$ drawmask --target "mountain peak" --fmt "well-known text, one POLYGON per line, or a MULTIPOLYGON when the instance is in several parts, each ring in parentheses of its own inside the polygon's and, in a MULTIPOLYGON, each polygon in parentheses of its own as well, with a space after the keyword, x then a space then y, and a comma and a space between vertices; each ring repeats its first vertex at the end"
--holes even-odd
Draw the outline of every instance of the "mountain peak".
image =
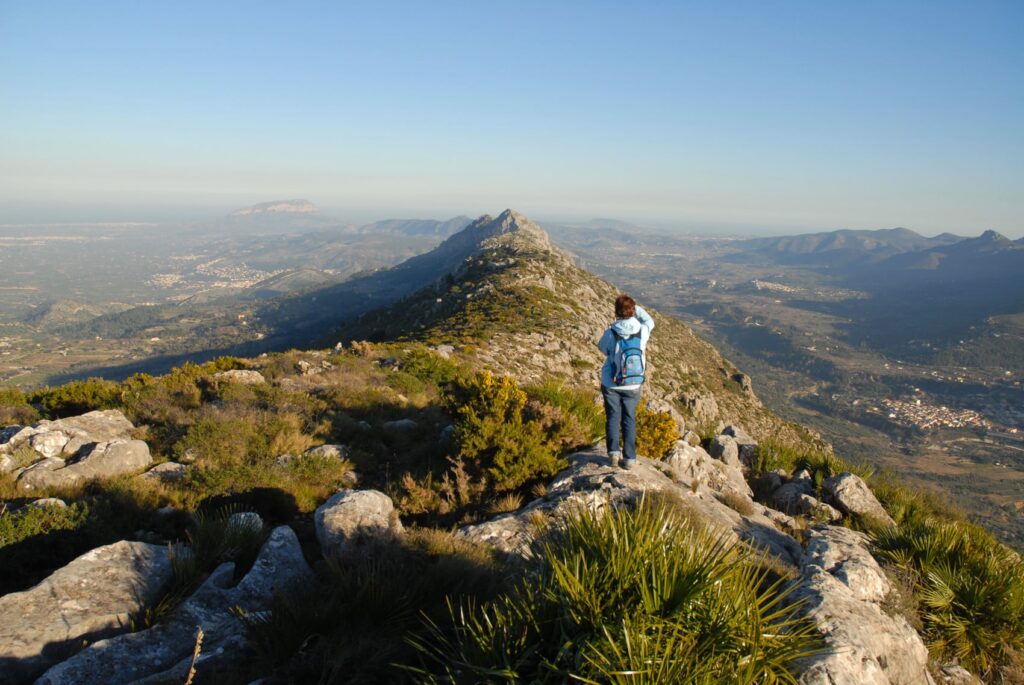
POLYGON ((522 252, 534 252, 561 253, 552 245, 546 232, 526 216, 511 209, 507 209, 495 218, 489 215, 481 216, 464 229, 453 235, 437 249, 445 251, 464 251, 505 247, 522 252))
POLYGON ((270 214, 309 214, 319 212, 319 208, 310 201, 303 199, 292 199, 267 202, 236 210, 228 216, 239 217, 258 216, 270 214))

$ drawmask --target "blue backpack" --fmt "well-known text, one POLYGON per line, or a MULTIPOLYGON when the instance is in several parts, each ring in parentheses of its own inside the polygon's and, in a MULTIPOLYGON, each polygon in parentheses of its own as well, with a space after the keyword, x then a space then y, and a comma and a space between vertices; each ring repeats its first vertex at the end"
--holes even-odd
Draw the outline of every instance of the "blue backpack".
POLYGON ((644 383, 646 364, 642 347, 640 333, 624 337, 612 330, 617 340, 616 350, 612 362, 612 377, 616 386, 637 385, 644 383))

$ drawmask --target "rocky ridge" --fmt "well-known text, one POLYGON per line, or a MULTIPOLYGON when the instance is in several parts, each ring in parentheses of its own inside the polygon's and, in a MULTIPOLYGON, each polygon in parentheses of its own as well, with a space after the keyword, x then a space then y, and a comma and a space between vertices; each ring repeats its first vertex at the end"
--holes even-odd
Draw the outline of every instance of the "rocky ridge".
MULTIPOLYGON (((496 218, 485 216, 447 242, 470 252, 448 276, 400 301, 337 331, 343 340, 379 340, 412 339, 467 349, 479 365, 516 376, 522 383, 532 383, 555 377, 579 387, 597 389, 598 371, 603 360, 594 343, 612 320, 612 305, 619 289, 576 265, 571 255, 554 246, 546 233, 529 218, 508 209, 496 218)), ((805 440, 812 436, 804 429, 783 421, 762 406, 753 389, 749 378, 682 323, 650 309, 657 326, 648 348, 650 374, 645 391, 650 408, 674 413, 685 426, 705 431, 738 420, 756 437, 775 437, 805 440)))

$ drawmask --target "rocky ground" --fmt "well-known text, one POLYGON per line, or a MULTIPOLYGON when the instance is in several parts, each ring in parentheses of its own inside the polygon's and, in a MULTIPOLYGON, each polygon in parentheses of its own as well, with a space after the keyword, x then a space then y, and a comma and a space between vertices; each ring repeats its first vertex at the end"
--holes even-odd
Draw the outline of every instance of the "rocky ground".
MULTIPOLYGON (((828 649, 799 665, 801 684, 925 684, 934 682, 928 667, 928 650, 906 618, 890 610, 898 590, 873 557, 866 535, 841 525, 847 516, 887 516, 867 486, 853 473, 838 474, 816 489, 807 474, 776 472, 767 493, 774 508, 755 502, 744 472, 758 445, 740 428, 730 426, 714 440, 711 453, 683 439, 663 461, 643 459, 630 471, 612 465, 599 447, 570 456, 570 465, 549 483, 544 494, 516 511, 458 529, 455 536, 522 558, 535 554, 538 535, 582 507, 598 510, 628 505, 641 497, 672 497, 698 524, 710 527, 732 542, 762 550, 790 580, 790 597, 815 624, 828 649)), ((90 551, 29 590, 0 597, 0 661, 5 682, 52 685, 88 682, 181 683, 195 667, 198 683, 211 682, 251 656, 239 614, 266 611, 274 592, 311 574, 294 532, 287 525, 271 529, 252 567, 239 579, 232 564, 222 564, 165 618, 134 632, 132 619, 159 600, 171 579, 171 564, 165 547, 127 540, 90 551)), ((327 559, 352 552, 364 537, 403 536, 403 526, 387 495, 373 490, 343 490, 317 508, 314 518, 322 553, 327 559)), ((116 412, 97 412, 59 422, 48 422, 5 435, 4 453, 14 439, 39 451, 38 461, 59 459, 68 444, 81 443, 75 452, 113 441, 130 428, 116 412)), ((229 525, 259 529, 265 524, 254 514, 235 514, 229 525)), ((46 471, 57 474, 79 462, 73 463, 46 471)), ((142 468, 131 461, 124 468, 142 468)))

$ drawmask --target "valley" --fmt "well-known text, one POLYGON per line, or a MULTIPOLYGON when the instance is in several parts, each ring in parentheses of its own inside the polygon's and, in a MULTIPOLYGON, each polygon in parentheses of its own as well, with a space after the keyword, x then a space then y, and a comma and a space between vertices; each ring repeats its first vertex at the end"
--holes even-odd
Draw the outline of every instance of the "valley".
MULTIPOLYGON (((657 234, 616 221, 544 225, 554 241, 573 254, 582 266, 665 312, 681 318, 754 379, 755 389, 768 407, 789 419, 817 428, 845 456, 897 473, 936 491, 952 493, 956 502, 1017 547, 1024 546, 1024 314, 1014 310, 1022 279, 984 282, 959 272, 925 288, 918 268, 902 287, 880 265, 923 249, 948 251, 959 242, 949 235, 932 240, 901 230, 868 236, 868 250, 857 232, 784 239, 742 239, 657 234), (950 296, 947 282, 964 283, 960 289, 987 304, 975 312, 950 296)), ((179 227, 173 241, 152 226, 52 227, 41 236, 18 235, 8 227, 1 260, 24 268, 0 270, 5 299, 0 318, 0 381, 30 387, 94 375, 120 379, 139 371, 159 373, 188 360, 204 361, 223 354, 248 355, 323 342, 329 328, 401 298, 457 264, 461 253, 425 255, 469 221, 461 216, 447 221, 397 220, 357 227, 306 211, 233 216, 204 226, 179 227), (394 274, 385 269, 418 254, 394 274)), ((972 255, 998 248, 993 263, 1016 257, 1013 246, 992 236, 973 240, 972 255)))
POLYGON ((937 493, 950 493, 956 503, 1017 548, 1024 547, 1024 346, 1020 313, 1006 311, 1021 302, 1024 278, 1010 276, 971 314, 946 297, 949 288, 940 282, 931 294, 915 290, 901 295, 890 287, 877 291, 849 265, 853 255, 812 259, 807 255, 767 260, 749 250, 752 242, 715 238, 680 238, 637 232, 626 234, 606 231, 554 230, 556 241, 580 256, 586 267, 641 299, 684 320, 754 379, 755 389, 769 407, 789 419, 814 427, 829 439, 840 454, 898 474, 937 493), (901 334, 888 338, 880 334, 898 327, 901 334), (950 311, 959 317, 951 327, 950 311))

